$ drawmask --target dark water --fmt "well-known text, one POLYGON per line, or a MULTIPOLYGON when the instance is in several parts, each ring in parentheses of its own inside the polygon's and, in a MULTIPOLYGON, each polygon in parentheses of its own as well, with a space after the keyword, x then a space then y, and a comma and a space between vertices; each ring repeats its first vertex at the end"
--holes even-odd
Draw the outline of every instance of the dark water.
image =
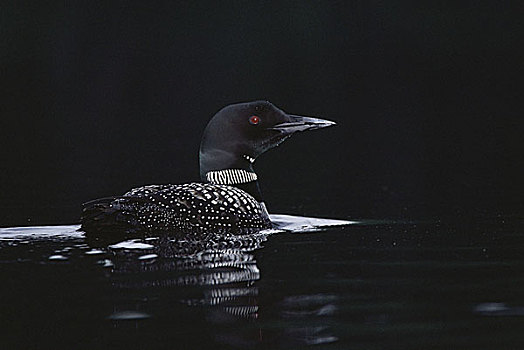
POLYGON ((269 211, 344 218, 409 218, 414 222, 369 222, 317 232, 293 233, 200 242, 146 241, 150 249, 124 249, 94 246, 70 229, 61 235, 28 228, 16 234, 0 229, 0 349, 504 349, 524 349, 524 174, 522 100, 523 93, 522 2, 474 1, 393 2, 389 1, 276 1, 196 2, 131 0, 74 2, 2 1, 0 43, 0 141, 0 227, 78 222, 81 202, 122 193, 145 184, 180 183, 198 180, 198 151, 204 127, 215 112, 230 103, 266 99, 288 112, 337 121, 337 127, 298 135, 256 161, 256 168, 269 211), (420 223, 416 219, 437 217, 453 219, 420 223))
POLYGON ((364 221, 354 225, 307 233, 289 233, 183 242, 160 238, 137 242, 149 245, 142 249, 88 246, 83 235, 70 228, 56 227, 54 236, 35 229, 24 229, 15 234, 4 230, 0 236, 0 291, 1 349, 279 349, 514 349, 524 347, 524 225, 519 219, 500 219, 462 222, 397 223, 364 221))

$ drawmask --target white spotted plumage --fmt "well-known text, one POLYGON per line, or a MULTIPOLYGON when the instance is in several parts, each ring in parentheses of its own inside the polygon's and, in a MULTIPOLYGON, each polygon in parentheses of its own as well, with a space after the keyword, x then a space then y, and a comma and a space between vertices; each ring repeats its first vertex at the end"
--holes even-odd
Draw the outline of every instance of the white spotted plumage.
POLYGON ((233 232, 242 233, 246 231, 263 229, 271 227, 269 218, 258 202, 248 193, 237 188, 225 185, 202 183, 190 183, 181 185, 153 185, 133 189, 125 194, 120 199, 116 199, 114 205, 131 214, 133 218, 139 225, 149 229, 195 231, 220 231, 226 229, 233 232))

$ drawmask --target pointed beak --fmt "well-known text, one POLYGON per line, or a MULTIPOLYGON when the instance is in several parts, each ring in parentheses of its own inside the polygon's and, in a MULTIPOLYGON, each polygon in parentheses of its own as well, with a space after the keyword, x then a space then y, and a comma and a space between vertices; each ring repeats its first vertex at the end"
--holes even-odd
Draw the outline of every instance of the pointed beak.
POLYGON ((287 115, 291 120, 287 122, 281 123, 274 126, 270 129, 280 131, 287 134, 291 134, 300 131, 311 130, 323 128, 331 126, 336 125, 336 123, 332 121, 315 118, 302 116, 292 115, 287 115))

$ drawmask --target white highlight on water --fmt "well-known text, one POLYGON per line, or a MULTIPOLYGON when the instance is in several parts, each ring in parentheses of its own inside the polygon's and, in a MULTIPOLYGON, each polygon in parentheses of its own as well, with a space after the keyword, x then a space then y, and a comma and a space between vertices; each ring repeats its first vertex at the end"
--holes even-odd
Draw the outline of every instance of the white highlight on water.
POLYGON ((312 232, 331 227, 358 224, 358 221, 352 221, 333 219, 306 217, 296 216, 281 214, 270 214, 270 218, 271 220, 278 230, 297 233, 306 232, 312 232))
POLYGON ((137 240, 130 240, 126 241, 120 242, 119 243, 112 245, 109 246, 109 248, 116 249, 130 249, 128 250, 137 249, 149 249, 154 248, 154 246, 150 244, 142 243, 137 240))
POLYGON ((153 259, 158 257, 158 255, 156 254, 146 254, 148 255, 144 255, 137 258, 140 260, 148 260, 153 259))
POLYGON ((67 257, 66 257, 62 255, 52 255, 47 259, 52 260, 67 260, 67 257))
POLYGON ((101 250, 97 249, 93 249, 84 253, 87 255, 95 255, 101 254, 105 253, 101 250))
POLYGON ((17 227, 0 228, 0 240, 18 240, 34 238, 58 238, 62 237, 73 238, 81 238, 84 236, 83 232, 76 231, 80 228, 80 225, 63 225, 59 226, 39 226, 17 227))
POLYGON ((105 260, 101 260, 97 262, 102 265, 104 267, 113 267, 114 265, 112 261, 108 259, 103 259, 105 260))

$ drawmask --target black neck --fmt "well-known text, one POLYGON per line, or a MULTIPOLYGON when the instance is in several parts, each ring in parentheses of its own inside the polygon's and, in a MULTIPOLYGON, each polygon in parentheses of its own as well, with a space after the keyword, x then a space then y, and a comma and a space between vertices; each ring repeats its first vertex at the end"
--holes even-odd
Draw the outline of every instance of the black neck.
POLYGON ((258 180, 241 183, 225 183, 210 181, 206 175, 211 172, 218 172, 230 169, 240 169, 254 174, 254 170, 252 164, 254 158, 250 156, 245 152, 237 151, 233 152, 222 149, 210 148, 205 147, 203 142, 200 151, 200 175, 202 181, 233 186, 243 190, 253 196, 257 201, 262 202, 262 197, 258 182, 258 180))

